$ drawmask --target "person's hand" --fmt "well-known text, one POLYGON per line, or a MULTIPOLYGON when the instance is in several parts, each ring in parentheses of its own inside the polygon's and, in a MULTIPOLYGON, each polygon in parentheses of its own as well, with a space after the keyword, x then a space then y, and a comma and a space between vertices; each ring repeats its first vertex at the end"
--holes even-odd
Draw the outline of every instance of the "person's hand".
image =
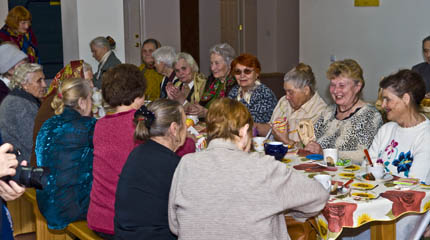
POLYGON ((321 145, 314 141, 312 141, 310 142, 305 146, 304 150, 306 150, 315 154, 323 154, 323 151, 321 145))
POLYGON ((12 153, 7 153, 13 150, 13 146, 8 143, 6 143, 0 146, 0 177, 8 176, 9 175, 15 175, 16 171, 15 168, 17 167, 18 163, 17 158, 16 160, 16 155, 12 153))
POLYGON ((0 197, 4 199, 5 201, 9 201, 14 200, 21 196, 25 191, 25 187, 23 187, 17 184, 15 181, 11 180, 10 179, 9 183, 5 183, 4 181, 0 180, 0 197))
MULTIPOLYGON (((9 180, 9 182, 7 183, 2 180, 0 180, 0 197, 4 199, 5 201, 9 201, 14 200, 20 197, 25 191, 25 187, 21 186, 14 181, 13 180, 9 180)), ((26 161, 22 161, 21 164, 21 166, 26 166, 27 164, 27 162, 26 161)))
POLYGON ((429 92, 425 94, 425 98, 430 98, 430 92, 429 92))
POLYGON ((288 130, 286 129, 282 132, 280 131, 278 127, 272 126, 272 134, 274 135, 275 139, 289 145, 293 145, 296 143, 293 140, 289 139, 288 132, 288 130))
POLYGON ((185 111, 187 115, 196 115, 200 118, 202 118, 206 117, 207 111, 207 109, 202 106, 198 104, 188 104, 186 107, 185 111))

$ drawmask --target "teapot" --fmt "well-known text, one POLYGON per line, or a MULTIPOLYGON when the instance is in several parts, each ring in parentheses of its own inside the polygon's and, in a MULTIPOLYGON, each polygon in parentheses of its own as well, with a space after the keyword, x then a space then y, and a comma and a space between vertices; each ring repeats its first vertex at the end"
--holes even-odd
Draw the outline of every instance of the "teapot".
POLYGON ((288 147, 283 145, 283 143, 274 141, 275 142, 264 143, 265 154, 269 155, 274 156, 276 160, 281 160, 288 151, 288 147))

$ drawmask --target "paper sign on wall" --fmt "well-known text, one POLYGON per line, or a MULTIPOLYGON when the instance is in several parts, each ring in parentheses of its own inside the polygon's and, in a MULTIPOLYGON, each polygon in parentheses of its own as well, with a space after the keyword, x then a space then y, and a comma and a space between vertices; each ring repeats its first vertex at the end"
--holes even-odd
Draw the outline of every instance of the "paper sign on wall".
POLYGON ((355 0, 355 6, 358 7, 375 6, 379 6, 379 0, 355 0))

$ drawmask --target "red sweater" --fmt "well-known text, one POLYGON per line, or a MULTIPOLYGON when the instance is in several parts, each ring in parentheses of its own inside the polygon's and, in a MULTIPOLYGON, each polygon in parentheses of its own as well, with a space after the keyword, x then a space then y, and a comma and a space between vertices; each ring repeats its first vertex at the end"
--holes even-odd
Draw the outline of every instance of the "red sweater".
POLYGON ((95 128, 93 141, 94 145, 93 176, 93 182, 90 197, 90 202, 87 217, 88 227, 93 230, 109 234, 114 234, 114 212, 115 196, 119 175, 130 153, 137 144, 133 137, 135 127, 133 123, 133 118, 135 110, 109 115, 97 121, 95 128))

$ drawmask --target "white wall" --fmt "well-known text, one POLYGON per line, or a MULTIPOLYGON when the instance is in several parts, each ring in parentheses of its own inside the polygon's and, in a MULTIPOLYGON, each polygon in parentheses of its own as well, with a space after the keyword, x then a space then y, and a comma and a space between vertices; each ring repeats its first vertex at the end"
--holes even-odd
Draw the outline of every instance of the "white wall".
POLYGON ((96 37, 101 36, 111 36, 116 42, 116 48, 114 52, 119 59, 124 63, 124 28, 123 5, 122 1, 114 0, 77 0, 78 33, 79 51, 79 56, 93 66, 93 71, 96 72, 98 64, 96 60, 92 56, 89 45, 90 41, 96 37))
POLYGON ((353 7, 354 1, 350 0, 307 0, 300 2, 300 60, 311 65, 317 78, 319 92, 326 94, 328 81, 325 77, 325 73, 330 63, 330 54, 335 55, 337 59, 351 58, 357 60, 362 67, 364 72, 366 84, 364 91, 364 99, 368 101, 376 101, 378 85, 380 78, 396 71, 400 68, 408 68, 417 63, 423 61, 421 51, 421 42, 424 37, 430 34, 429 16, 430 0, 380 0, 380 7, 353 7))
POLYGON ((98 64, 96 60, 92 56, 89 45, 89 42, 96 37, 101 36, 111 36, 116 42, 115 54, 123 63, 124 59, 124 30, 123 5, 122 1, 114 0, 76 0, 76 4, 68 0, 61 0, 62 7, 63 31, 63 43, 65 64, 74 59, 82 59, 93 66, 93 71, 96 72, 98 64))
POLYGON ((3 26, 5 22, 8 12, 8 0, 0 0, 0 26, 3 26))

